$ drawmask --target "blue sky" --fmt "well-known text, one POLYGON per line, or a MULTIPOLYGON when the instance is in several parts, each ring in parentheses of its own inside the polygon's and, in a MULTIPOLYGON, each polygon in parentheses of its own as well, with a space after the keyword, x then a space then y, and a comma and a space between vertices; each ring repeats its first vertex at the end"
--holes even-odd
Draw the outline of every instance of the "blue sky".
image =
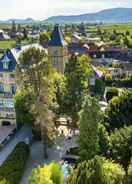
POLYGON ((56 15, 60 15, 64 14, 65 15, 74 14, 78 14, 94 12, 104 9, 116 7, 132 7, 132 0, 0 0, 0 19, 2 20, 10 18, 25 18, 29 17, 37 19, 42 19, 42 20, 50 16, 56 15))

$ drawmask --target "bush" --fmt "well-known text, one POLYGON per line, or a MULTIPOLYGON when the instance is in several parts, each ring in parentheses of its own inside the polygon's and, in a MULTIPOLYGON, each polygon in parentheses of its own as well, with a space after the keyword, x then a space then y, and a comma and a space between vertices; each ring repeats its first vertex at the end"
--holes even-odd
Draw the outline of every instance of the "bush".
POLYGON ((100 123, 98 127, 98 131, 99 143, 99 150, 101 155, 106 156, 108 154, 109 146, 109 135, 104 125, 100 123))
POLYGON ((87 161, 80 163, 76 169, 74 169, 71 175, 68 180, 68 184, 122 184, 124 180, 125 175, 125 171, 124 170, 120 165, 113 162, 109 160, 107 160, 102 157, 100 157, 96 156, 95 159, 87 161))
POLYGON ((19 143, 18 143, 11 154, 10 154, 5 162, 1 165, 0 170, 0 181, 4 183, 5 181, 5 184, 19 184, 20 182, 20 180, 24 170, 26 162, 28 158, 30 150, 29 151, 29 146, 23 142, 19 143))
POLYGON ((14 98, 15 106, 16 114, 16 118, 19 126, 20 125, 24 123, 28 123, 27 124, 33 125, 35 121, 35 117, 34 117, 33 113, 30 112, 30 108, 28 103, 27 103, 31 97, 30 96, 28 93, 24 93, 26 94, 20 92, 19 90, 15 95, 14 98))
POLYGON ((101 78, 96 78, 95 83, 95 87, 94 85, 93 92, 94 92, 96 96, 98 96, 102 97, 104 93, 105 89, 105 85, 103 81, 104 80, 99 79, 101 78))
POLYGON ((131 157, 131 161, 128 167, 128 169, 126 181, 127 184, 131 184, 132 182, 132 159, 131 157))
POLYGON ((108 107, 106 113, 107 117, 105 121, 106 122, 110 125, 110 129, 119 128, 124 127, 124 125, 131 125, 132 121, 132 90, 126 90, 118 97, 114 97, 110 102, 108 105, 108 107))
POLYGON ((109 88, 107 89, 106 98, 107 102, 109 102, 113 97, 118 96, 118 92, 119 93, 117 88, 109 88))
POLYGON ((124 167, 126 170, 130 161, 130 159, 132 155, 132 145, 131 147, 132 139, 132 126, 127 126, 129 127, 120 128, 119 130, 115 130, 112 134, 111 132, 110 139, 110 157, 115 160, 117 161, 124 166, 124 167))
POLYGON ((39 184, 64 184, 64 177, 60 167, 56 162, 52 162, 48 165, 43 166, 33 169, 32 174, 29 178, 29 184, 38 184, 38 182, 39 180, 39 184))

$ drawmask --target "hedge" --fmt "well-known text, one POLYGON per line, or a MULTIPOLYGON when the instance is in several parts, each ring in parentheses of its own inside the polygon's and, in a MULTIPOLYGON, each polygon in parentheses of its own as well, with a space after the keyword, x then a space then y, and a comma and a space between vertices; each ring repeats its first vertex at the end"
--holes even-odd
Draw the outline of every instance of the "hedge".
POLYGON ((118 79, 120 80, 109 80, 111 81, 105 80, 105 84, 106 86, 110 86, 113 87, 111 86, 120 88, 122 87, 127 88, 132 88, 132 80, 122 80, 118 79))
POLYGON ((108 103, 113 97, 118 96, 119 92, 119 90, 117 88, 113 87, 109 88, 108 87, 106 94, 106 99, 108 103))
POLYGON ((11 184, 19 184, 23 173, 24 171, 25 165, 29 155, 30 151, 29 146, 23 142, 19 142, 21 143, 18 143, 12 152, 5 161, 0 167, 0 182, 2 181, 6 181, 6 183, 11 184))

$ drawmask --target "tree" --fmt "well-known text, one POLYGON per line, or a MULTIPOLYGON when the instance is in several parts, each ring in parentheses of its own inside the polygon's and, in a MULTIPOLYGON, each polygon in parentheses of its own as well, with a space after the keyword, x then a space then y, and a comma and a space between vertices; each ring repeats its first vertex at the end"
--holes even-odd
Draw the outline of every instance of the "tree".
POLYGON ((31 98, 31 94, 28 94, 26 90, 25 93, 20 91, 17 91, 17 92, 14 97, 15 107, 16 113, 16 117, 18 124, 18 125, 25 124, 25 123, 29 124, 33 126, 34 122, 35 122, 35 118, 33 112, 32 114, 30 107, 31 109, 31 104, 29 104, 30 98, 31 98))
POLYGON ((131 125, 132 119, 132 90, 124 90, 124 92, 122 92, 122 93, 119 97, 115 97, 109 102, 108 107, 106 111, 107 116, 106 121, 109 124, 110 128, 111 129, 123 127, 125 125, 131 125))
POLYGON ((47 45, 50 38, 50 36, 48 32, 42 32, 41 34, 40 32, 39 40, 40 44, 44 46, 46 43, 47 45))
POLYGON ((68 184, 122 184, 124 180, 125 174, 125 172, 123 168, 118 164, 117 164, 110 160, 106 160, 105 158, 97 156, 93 159, 88 161, 85 161, 79 164, 78 165, 76 169, 74 169, 70 177, 69 176, 68 184))
POLYGON ((99 150, 98 139, 98 124, 100 120, 101 115, 100 113, 100 109, 98 103, 98 102, 95 98, 88 96, 87 96, 83 105, 82 109, 80 113, 80 119, 79 124, 80 134, 78 140, 80 152, 80 156, 82 160, 87 160, 91 159, 97 154, 99 150))
POLYGON ((52 162, 48 165, 42 166, 35 169, 33 169, 32 174, 29 179, 29 182, 27 183, 32 184, 39 184, 37 183, 42 184, 64 184, 64 177, 60 167, 56 162, 52 162))
POLYGON ((7 182, 6 179, 4 179, 0 181, 0 184, 9 184, 8 180, 7 182))
POLYGON ((27 39, 28 37, 28 33, 26 29, 27 28, 23 28, 23 31, 24 39, 27 39))
POLYGON ((99 143, 99 151, 101 155, 106 156, 108 155, 109 145, 109 135, 105 127, 101 122, 98 127, 98 131, 99 143))
POLYGON ((131 184, 132 182, 132 157, 130 163, 131 164, 129 164, 127 173, 126 184, 131 184))
POLYGON ((62 100, 61 107, 66 114, 71 117, 73 122, 73 126, 77 126, 78 117, 78 113, 81 109, 82 103, 84 101, 84 97, 88 94, 88 77, 92 72, 92 70, 88 62, 87 56, 84 60, 84 57, 79 57, 74 55, 74 56, 71 57, 67 65, 66 64, 65 77, 65 90, 63 94, 64 94, 62 100))
POLYGON ((109 147, 110 156, 112 159, 117 161, 124 166, 125 170, 127 168, 130 161, 130 159, 132 155, 131 143, 132 139, 132 126, 127 126, 129 127, 120 128, 119 130, 115 129, 114 132, 111 133, 110 138, 110 149, 109 147))
POLYGON ((35 114, 36 118, 36 125, 40 126, 41 131, 41 135, 44 147, 44 157, 47 158, 47 148, 48 142, 54 138, 54 131, 53 114, 51 108, 53 103, 54 93, 54 84, 53 86, 54 80, 54 71, 48 60, 44 50, 37 49, 33 47, 24 51, 21 55, 19 59, 19 64, 18 64, 16 69, 17 79, 17 83, 19 88, 22 92, 26 90, 27 92, 28 90, 28 94, 32 94, 30 100, 31 107, 31 111, 35 114))
POLYGON ((105 89, 105 85, 103 81, 99 78, 96 78, 95 82, 95 86, 94 86, 93 90, 96 96, 98 96, 102 97, 104 93, 105 89))

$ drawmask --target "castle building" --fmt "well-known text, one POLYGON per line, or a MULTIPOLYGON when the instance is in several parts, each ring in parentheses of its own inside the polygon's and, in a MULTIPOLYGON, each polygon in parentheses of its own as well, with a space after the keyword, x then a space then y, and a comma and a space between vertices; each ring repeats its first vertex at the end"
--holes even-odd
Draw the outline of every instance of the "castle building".
POLYGON ((3 55, 0 59, 0 126, 4 126, 11 125, 16 127, 17 125, 16 120, 16 116, 14 104, 13 95, 15 94, 16 90, 16 83, 15 74, 14 72, 19 59, 20 54, 25 50, 31 47, 40 48, 38 49, 42 49, 44 48, 37 44, 31 44, 33 45, 28 45, 14 48, 10 49, 7 49, 3 55))
POLYGON ((61 30, 58 24, 56 24, 53 31, 51 35, 51 38, 48 45, 48 57, 49 61, 53 66, 54 67, 56 68, 58 72, 64 74, 65 66, 66 62, 68 62, 68 52, 67 45, 63 37, 63 35, 61 30))
POLYGON ((12 96, 15 94, 16 89, 15 78, 14 71, 16 64, 16 62, 10 50, 7 50, 3 56, 4 57, 0 58, 0 126, 3 125, 15 125, 16 127, 16 117, 14 105, 12 96))

